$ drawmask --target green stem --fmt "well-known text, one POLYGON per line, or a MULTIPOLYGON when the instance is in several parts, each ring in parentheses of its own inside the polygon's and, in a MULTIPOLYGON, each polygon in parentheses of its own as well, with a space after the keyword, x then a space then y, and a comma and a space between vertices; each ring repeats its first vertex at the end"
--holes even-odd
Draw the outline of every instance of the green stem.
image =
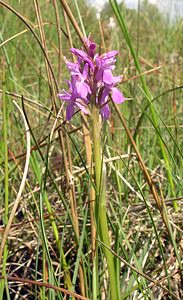
MULTIPOLYGON (((105 245, 110 248, 111 245, 110 240, 107 221, 106 202, 106 176, 104 166, 102 162, 101 150, 100 135, 99 108, 93 104, 92 109, 92 113, 91 117, 92 123, 93 148, 93 154, 95 166, 96 193, 97 199, 96 198, 97 225, 97 229, 100 238, 105 245)), ((110 286, 111 300, 118 300, 119 298, 117 279, 115 267, 114 257, 112 253, 108 249, 104 247, 104 253, 106 257, 109 275, 110 286)))
MULTIPOLYGON (((4 182, 4 209, 5 207, 4 216, 4 226, 6 226, 8 222, 8 212, 9 196, 8 177, 8 149, 7 144, 8 146, 7 139, 7 130, 8 126, 7 121, 8 123, 7 112, 7 106, 5 93, 6 89, 5 82, 5 66, 3 66, 3 80, 2 84, 3 92, 2 100, 3 104, 3 132, 4 152, 4 165, 5 169, 4 182)), ((8 244, 6 240, 6 243, 4 247, 3 257, 2 270, 2 276, 6 276, 6 265, 8 254, 8 244)), ((5 282, 3 278, 0 282, 0 299, 3 299, 4 291, 5 282)))

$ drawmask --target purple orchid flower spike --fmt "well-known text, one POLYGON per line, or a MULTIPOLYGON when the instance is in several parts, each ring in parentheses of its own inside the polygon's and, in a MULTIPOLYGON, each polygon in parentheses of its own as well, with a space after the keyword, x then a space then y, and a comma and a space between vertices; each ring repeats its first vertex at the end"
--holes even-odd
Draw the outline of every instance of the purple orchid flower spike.
POLYGON ((110 93, 112 98, 115 103, 119 104, 125 101, 125 98, 121 92, 116 86, 123 78, 120 76, 113 76, 112 72, 115 68, 116 56, 118 53, 118 51, 112 51, 99 55, 96 51, 96 43, 85 38, 85 45, 87 48, 87 52, 74 48, 69 49, 77 58, 77 63, 70 62, 66 59, 65 59, 67 67, 70 72, 71 78, 68 82, 69 88, 68 92, 64 90, 57 96, 67 103, 66 114, 66 119, 69 120, 71 119, 74 113, 76 108, 79 108, 83 113, 88 114, 89 111, 87 106, 90 102, 95 100, 95 104, 99 107, 102 118, 104 121, 110 117, 110 109, 108 104, 108 100, 110 93))

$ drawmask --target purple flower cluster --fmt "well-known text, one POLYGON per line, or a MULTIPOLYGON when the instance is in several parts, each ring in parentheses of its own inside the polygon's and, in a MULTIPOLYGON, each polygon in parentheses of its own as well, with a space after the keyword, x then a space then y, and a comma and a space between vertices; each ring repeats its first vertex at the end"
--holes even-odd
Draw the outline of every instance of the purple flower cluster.
POLYGON ((66 115, 66 119, 70 120, 74 114, 75 108, 81 109, 85 114, 89 114, 88 104, 92 102, 99 107, 101 115, 104 120, 108 119, 110 115, 110 109, 107 102, 110 92, 114 102, 118 104, 124 102, 125 98, 116 86, 116 84, 120 82, 122 78, 121 76, 114 77, 111 71, 115 69, 116 56, 119 51, 112 51, 99 55, 96 51, 96 44, 88 39, 86 39, 87 52, 74 48, 69 49, 77 58, 77 63, 70 62, 65 59, 68 70, 70 71, 71 77, 70 81, 67 81, 69 89, 69 91, 62 90, 62 92, 57 96, 61 99, 67 102, 66 115))

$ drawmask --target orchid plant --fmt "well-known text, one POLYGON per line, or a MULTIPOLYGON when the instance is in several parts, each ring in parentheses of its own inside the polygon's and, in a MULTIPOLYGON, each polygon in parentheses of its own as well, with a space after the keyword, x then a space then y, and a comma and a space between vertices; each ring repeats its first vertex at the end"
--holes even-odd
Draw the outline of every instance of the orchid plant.
MULTIPOLYGON (((110 110, 108 98, 111 96, 113 101, 118 104, 120 104, 126 100, 120 90, 115 86, 122 81, 122 76, 114 76, 113 71, 115 68, 116 57, 119 51, 112 51, 102 54, 96 53, 97 44, 87 38, 85 41, 85 47, 86 51, 73 48, 69 50, 76 56, 77 60, 75 63, 68 61, 65 57, 66 64, 71 76, 70 80, 67 82, 69 90, 68 91, 64 90, 58 95, 59 98, 67 103, 66 112, 66 120, 69 121, 73 116, 76 110, 80 109, 84 114, 89 115, 91 123, 91 136, 93 143, 93 155, 95 166, 95 182, 96 190, 95 211, 97 212, 95 218, 96 221, 97 235, 100 239, 107 247, 103 247, 107 262, 109 275, 111 300, 119 300, 119 288, 117 274, 113 255, 109 250, 111 244, 108 227, 106 205, 106 177, 105 166, 102 158, 101 137, 101 118, 98 116, 101 115, 103 121, 107 120, 110 116, 111 111, 110 110)), ((93 286, 96 286, 98 280, 96 277, 93 281, 93 286)), ((98 295, 93 294, 93 299, 98 299, 98 295)), ((98 264, 95 260, 94 265, 96 269, 98 264)), ((97 270, 93 270, 93 274, 98 274, 97 270)), ((98 256, 96 252, 96 261, 98 256)))

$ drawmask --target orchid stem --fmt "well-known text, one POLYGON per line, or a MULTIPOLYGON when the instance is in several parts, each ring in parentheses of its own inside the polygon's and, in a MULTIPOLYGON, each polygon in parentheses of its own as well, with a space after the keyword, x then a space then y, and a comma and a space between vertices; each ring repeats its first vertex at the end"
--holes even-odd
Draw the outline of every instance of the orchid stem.
MULTIPOLYGON (((93 104, 92 109, 91 117, 92 125, 93 149, 93 154, 95 166, 95 173, 96 195, 96 214, 97 232, 101 240, 109 249, 111 245, 110 240, 107 221, 106 204, 106 176, 105 167, 102 161, 101 149, 100 136, 100 132, 99 109, 97 106, 93 104)), ((113 254, 104 246, 104 253, 106 257, 109 275, 110 287, 111 300, 118 300, 119 298, 117 280, 115 267, 114 258, 113 254)))

